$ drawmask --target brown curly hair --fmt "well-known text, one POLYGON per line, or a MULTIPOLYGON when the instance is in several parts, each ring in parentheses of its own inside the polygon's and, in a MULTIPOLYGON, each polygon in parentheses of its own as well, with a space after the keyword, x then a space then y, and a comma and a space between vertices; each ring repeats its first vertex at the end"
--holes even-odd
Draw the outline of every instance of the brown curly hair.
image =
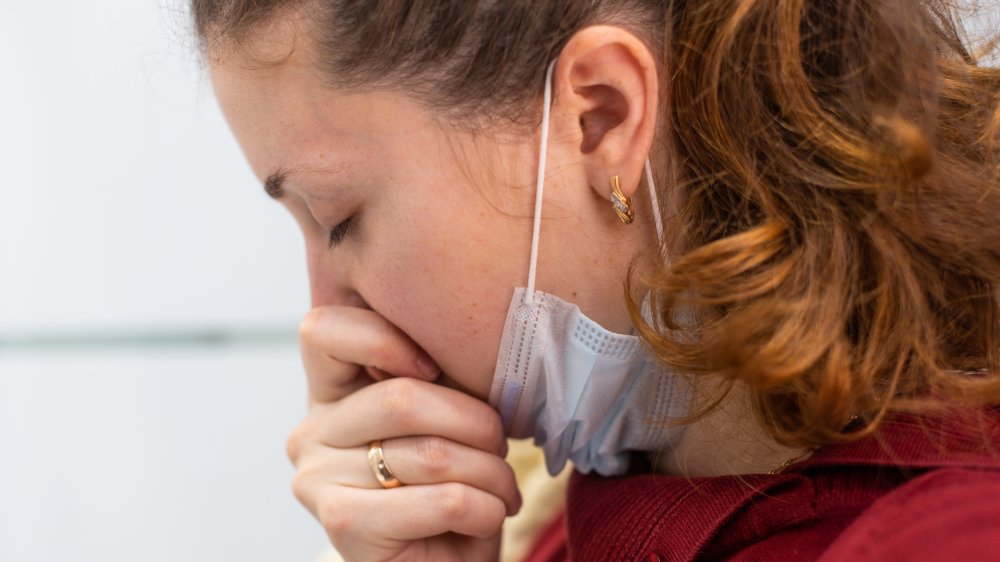
POLYGON ((396 88, 461 121, 483 113, 514 123, 537 124, 538 98, 545 66, 577 30, 594 23, 626 26, 662 55, 664 128, 658 133, 655 175, 670 194, 663 201, 669 263, 657 263, 653 275, 630 274, 626 288, 634 323, 660 359, 681 373, 745 384, 767 431, 782 443, 807 446, 852 439, 875 430, 886 412, 950 405, 976 407, 1000 405, 1000 74, 1000 69, 982 64, 957 14, 959 4, 940 0, 552 0, 440 0, 191 0, 194 23, 206 53, 248 42, 279 14, 292 13, 306 20, 309 37, 318 47, 317 68, 338 88, 396 88), (657 315, 646 325, 631 295, 634 286, 651 288, 657 315), (869 422, 858 432, 848 423, 859 418, 869 422))

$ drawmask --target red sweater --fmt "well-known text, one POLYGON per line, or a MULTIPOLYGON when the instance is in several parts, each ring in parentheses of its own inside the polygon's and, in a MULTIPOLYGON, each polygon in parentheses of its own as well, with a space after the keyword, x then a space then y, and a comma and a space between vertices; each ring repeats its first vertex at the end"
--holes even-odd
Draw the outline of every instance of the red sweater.
POLYGON ((569 485, 567 512, 546 531, 527 560, 532 562, 637 560, 688 561, 699 560, 766 561, 959 561, 1000 560, 1000 414, 988 409, 983 418, 928 421, 902 416, 885 423, 878 435, 849 444, 828 446, 777 475, 751 475, 688 479, 647 473, 613 478, 574 474, 569 485))

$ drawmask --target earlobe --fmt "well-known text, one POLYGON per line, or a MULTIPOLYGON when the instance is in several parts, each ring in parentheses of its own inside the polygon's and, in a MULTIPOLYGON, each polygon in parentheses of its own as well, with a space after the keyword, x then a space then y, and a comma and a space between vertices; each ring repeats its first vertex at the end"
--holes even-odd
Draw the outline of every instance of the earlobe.
POLYGON ((578 156, 584 166, 589 185, 605 200, 613 199, 610 178, 618 176, 623 196, 632 196, 640 182, 644 163, 651 146, 655 130, 658 88, 655 60, 646 45, 633 34, 622 27, 602 25, 585 28, 573 35, 559 56, 557 84, 561 82, 557 96, 563 111, 570 112, 579 128, 575 136, 579 139, 578 156))

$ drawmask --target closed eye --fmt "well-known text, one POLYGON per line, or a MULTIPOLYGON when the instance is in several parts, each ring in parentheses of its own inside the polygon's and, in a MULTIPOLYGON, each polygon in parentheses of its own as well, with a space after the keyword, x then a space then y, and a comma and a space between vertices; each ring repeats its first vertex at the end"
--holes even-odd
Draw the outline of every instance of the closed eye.
POLYGON ((332 249, 343 241, 344 237, 348 234, 354 222, 354 217, 352 216, 335 226, 329 233, 328 248, 332 249))

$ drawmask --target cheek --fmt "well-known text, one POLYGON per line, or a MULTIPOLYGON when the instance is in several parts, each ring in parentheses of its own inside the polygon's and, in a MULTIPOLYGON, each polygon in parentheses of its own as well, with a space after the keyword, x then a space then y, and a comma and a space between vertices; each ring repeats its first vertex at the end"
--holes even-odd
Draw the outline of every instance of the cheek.
POLYGON ((527 243, 520 243, 509 220, 482 209, 469 213, 447 212, 439 207, 425 209, 393 224, 405 227, 380 240, 363 284, 371 288, 369 304, 409 335, 439 363, 448 379, 444 382, 458 387, 484 400, 488 397, 504 323, 514 287, 527 272, 527 243))

